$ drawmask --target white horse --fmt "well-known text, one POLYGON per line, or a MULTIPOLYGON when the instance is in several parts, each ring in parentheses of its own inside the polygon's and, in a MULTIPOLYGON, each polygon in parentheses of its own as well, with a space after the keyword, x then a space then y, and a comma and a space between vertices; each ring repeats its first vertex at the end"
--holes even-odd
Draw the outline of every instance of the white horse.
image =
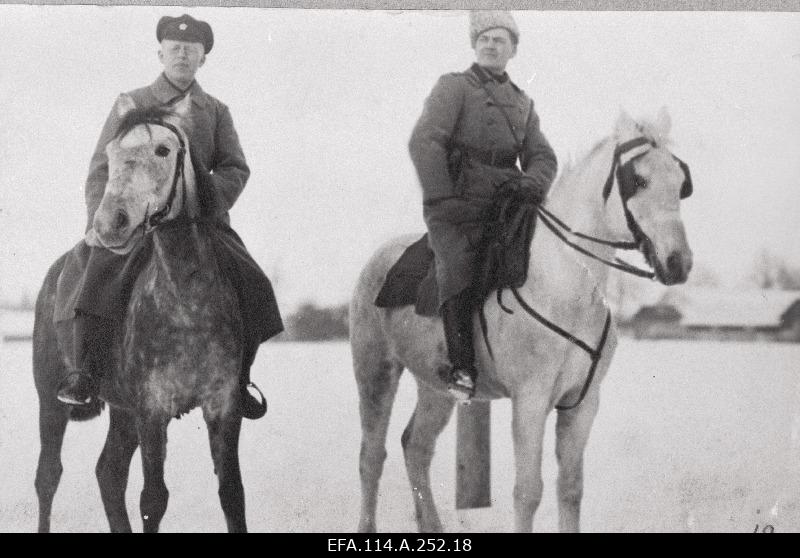
MULTIPOLYGON (((512 297, 507 290, 503 302, 492 292, 483 305, 487 328, 484 342, 477 314, 474 319, 478 375, 476 400, 511 397, 516 476, 513 494, 516 531, 529 532, 542 495, 541 460, 546 417, 558 407, 557 436, 559 530, 578 531, 583 484, 583 454, 598 407, 600 383, 608 370, 618 339, 605 297, 610 262, 618 246, 640 249, 660 282, 666 285, 685 282, 693 262, 680 214, 680 199, 692 193, 688 168, 666 149, 671 119, 663 108, 655 123, 638 123, 623 113, 619 118, 614 133, 600 142, 574 168, 566 168, 547 196, 532 242, 527 281, 512 297), (532 317, 531 311, 552 322, 553 328, 532 317), (586 238, 610 241, 606 245, 586 238)), ((350 307, 350 337, 355 374, 359 390, 362 433, 360 472, 362 496, 359 532, 374 532, 378 485, 386 455, 385 440, 392 406, 402 369, 409 368, 418 385, 418 403, 401 439, 420 532, 440 531, 442 527, 430 490, 429 470, 437 437, 449 420, 456 401, 448 393, 440 372, 448 367, 441 319, 418 316, 413 307, 379 308, 373 304, 389 269, 416 237, 403 237, 389 242, 377 251, 362 271, 350 307)))

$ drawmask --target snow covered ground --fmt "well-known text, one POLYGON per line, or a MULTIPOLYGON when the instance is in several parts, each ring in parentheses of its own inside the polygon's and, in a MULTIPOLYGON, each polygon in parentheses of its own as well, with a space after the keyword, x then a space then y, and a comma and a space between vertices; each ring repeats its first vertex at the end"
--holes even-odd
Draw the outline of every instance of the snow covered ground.
MULTIPOLYGON (((777 532, 800 531, 800 345, 623 340, 602 389, 602 402, 586 454, 582 527, 584 531, 750 531, 771 524, 777 532)), ((356 528, 359 508, 358 454, 360 439, 357 396, 347 343, 293 344, 270 343, 262 347, 252 374, 269 398, 270 410, 266 418, 243 426, 240 452, 247 500, 247 517, 250 531, 305 532, 347 532, 356 528)), ((39 447, 36 393, 32 382, 30 341, 0 344, 0 532, 36 530, 37 502, 33 484, 39 447)), ((170 425, 166 477, 170 498, 162 532, 225 531, 204 425, 198 410, 170 425)), ((512 500, 513 472, 509 401, 493 403, 493 507, 462 512, 454 510, 455 420, 441 436, 431 475, 443 522, 448 531, 510 531, 513 524, 512 500)), ((64 474, 53 506, 53 531, 107 531, 93 468, 104 442, 108 413, 93 421, 69 425, 63 450, 64 474)), ((391 422, 378 511, 378 529, 385 531, 415 531, 412 503, 403 465, 400 436, 414 406, 414 382, 408 374, 403 378, 391 422)), ((535 531, 557 530, 553 416, 545 442, 544 498, 534 521, 535 531)), ((134 529, 141 529, 137 501, 142 484, 138 451, 133 462, 127 500, 134 529)))

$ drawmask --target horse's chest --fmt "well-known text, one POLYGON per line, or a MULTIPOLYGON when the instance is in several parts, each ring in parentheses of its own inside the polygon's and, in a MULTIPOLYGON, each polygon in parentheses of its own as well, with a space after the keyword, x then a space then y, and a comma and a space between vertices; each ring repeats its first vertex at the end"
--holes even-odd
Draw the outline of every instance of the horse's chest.
POLYGON ((132 302, 126 323, 126 331, 122 354, 123 374, 134 380, 147 406, 162 409, 170 413, 182 412, 215 396, 221 392, 232 392, 236 387, 241 358, 240 325, 230 306, 215 304, 213 295, 205 299, 180 297, 161 292, 144 291, 132 302))

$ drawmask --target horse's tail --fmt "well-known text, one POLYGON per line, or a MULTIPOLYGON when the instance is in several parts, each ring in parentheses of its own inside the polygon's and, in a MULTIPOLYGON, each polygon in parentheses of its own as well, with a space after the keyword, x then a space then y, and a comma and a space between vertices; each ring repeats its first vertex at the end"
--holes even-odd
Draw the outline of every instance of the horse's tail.
POLYGON ((105 405, 104 401, 98 398, 94 398, 88 405, 72 406, 69 412, 69 420, 78 422, 90 420, 100 415, 105 405))

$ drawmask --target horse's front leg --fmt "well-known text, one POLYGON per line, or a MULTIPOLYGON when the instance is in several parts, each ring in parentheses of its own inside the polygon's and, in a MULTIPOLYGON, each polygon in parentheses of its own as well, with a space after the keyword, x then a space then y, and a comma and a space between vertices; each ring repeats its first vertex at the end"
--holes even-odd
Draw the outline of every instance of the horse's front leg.
POLYGON ((167 427, 171 417, 161 414, 151 414, 138 416, 136 423, 140 443, 143 469, 144 484, 140 499, 140 511, 143 523, 143 529, 145 533, 154 533, 158 531, 160 523, 166 511, 169 494, 164 479, 164 463, 166 456, 167 427))
POLYGON ((238 446, 242 419, 236 407, 223 414, 218 414, 204 406, 204 417, 207 424, 210 445, 215 472, 218 477, 219 486, 218 493, 229 532, 247 532, 245 513, 245 497, 240 468, 238 452, 238 446))
POLYGON ((531 532, 533 525, 533 518, 541 500, 543 485, 541 474, 542 450, 545 423, 549 406, 548 401, 549 391, 543 390, 541 385, 530 382, 512 396, 512 430, 514 445, 516 474, 514 490, 515 530, 519 532, 531 532))
POLYGON ((583 493, 583 456, 590 432, 599 404, 598 390, 592 389, 578 407, 569 410, 559 411, 556 426, 556 454, 559 467, 558 482, 559 528, 560 532, 578 532, 581 501, 583 493))
POLYGON ((131 532, 131 527, 126 507, 125 496, 131 459, 139 443, 134 418, 128 411, 112 407, 110 411, 110 422, 106 442, 96 467, 96 473, 105 510, 109 523, 112 532, 131 532))

